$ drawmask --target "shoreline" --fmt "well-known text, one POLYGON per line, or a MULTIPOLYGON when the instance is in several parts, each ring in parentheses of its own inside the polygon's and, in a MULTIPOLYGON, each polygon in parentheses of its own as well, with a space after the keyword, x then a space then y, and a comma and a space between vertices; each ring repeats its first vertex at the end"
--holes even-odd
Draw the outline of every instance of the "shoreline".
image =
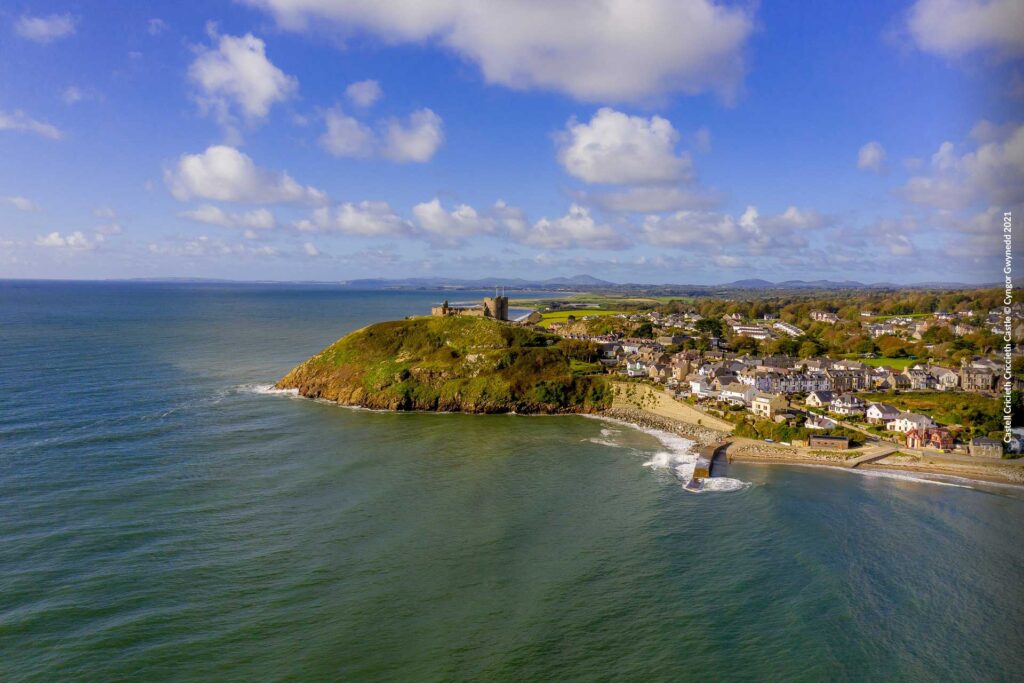
POLYGON ((948 476, 980 482, 1024 487, 1024 467, 999 461, 957 464, 924 462, 912 456, 894 455, 853 468, 845 467, 847 457, 841 452, 827 454, 805 453, 793 447, 783 447, 742 437, 732 437, 727 433, 649 412, 641 408, 628 408, 614 407, 595 415, 627 423, 641 429, 655 429, 675 434, 694 441, 697 447, 710 445, 724 439, 731 441, 724 452, 728 462, 826 467, 838 469, 896 472, 910 474, 948 476))
MULTIPOLYGON (((614 406, 603 411, 526 414, 511 412, 503 414, 522 416, 545 415, 575 415, 621 422, 642 430, 656 430, 674 434, 694 442, 697 448, 717 443, 724 439, 730 440, 724 454, 728 462, 827 467, 838 469, 849 469, 844 464, 848 458, 841 451, 834 454, 804 453, 794 447, 785 447, 742 437, 732 437, 728 432, 655 413, 633 405, 627 406, 614 406)), ((924 462, 911 456, 893 455, 874 462, 864 464, 855 469, 957 477, 980 482, 1024 487, 1024 466, 1008 464, 1002 461, 957 464, 924 462)), ((293 390, 281 390, 269 384, 270 392, 262 386, 254 385, 255 393, 285 395, 302 398, 355 410, 384 413, 489 414, 460 411, 407 411, 351 405, 327 399, 310 399, 293 390)))

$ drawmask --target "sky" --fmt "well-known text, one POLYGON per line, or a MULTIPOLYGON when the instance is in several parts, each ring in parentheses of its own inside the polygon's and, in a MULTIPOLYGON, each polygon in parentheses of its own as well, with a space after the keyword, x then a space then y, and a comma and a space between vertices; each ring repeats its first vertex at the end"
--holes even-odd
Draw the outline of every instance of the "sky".
POLYGON ((243 0, 232 2, 14 2, 0 7, 0 278, 204 277, 249 280, 339 280, 433 276, 546 278, 584 273, 617 282, 713 284, 747 278, 860 280, 866 282, 1002 282, 1004 211, 1024 218, 1024 4, 1016 0, 915 0, 906 2, 658 0, 243 0))

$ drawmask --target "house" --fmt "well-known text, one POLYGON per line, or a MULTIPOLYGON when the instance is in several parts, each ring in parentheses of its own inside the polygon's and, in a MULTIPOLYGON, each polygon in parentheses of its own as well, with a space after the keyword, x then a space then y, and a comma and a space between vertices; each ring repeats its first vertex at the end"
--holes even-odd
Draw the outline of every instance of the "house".
POLYGON ((780 321, 774 323, 773 327, 778 330, 792 337, 798 337, 804 334, 804 331, 800 328, 787 322, 780 321))
POLYGON ((965 391, 986 392, 992 390, 995 385, 996 379, 996 371, 985 361, 969 361, 963 360, 960 375, 960 384, 965 391))
POLYGON ((951 369, 939 366, 930 366, 929 371, 934 379, 935 388, 939 390, 947 391, 955 389, 959 386, 960 378, 959 374, 951 369))
POLYGON ((758 393, 752 399, 750 405, 750 410, 755 416, 767 418, 771 419, 788 408, 788 402, 783 396, 776 394, 770 394, 758 393))
POLYGON ((626 371, 627 376, 632 377, 647 377, 649 372, 649 367, 642 359, 634 359, 627 362, 626 371))
POLYGON ((713 391, 708 383, 702 379, 694 379, 689 382, 690 391, 691 395, 699 397, 706 398, 715 396, 717 392, 713 391))
POLYGON ((914 413, 904 412, 897 418, 885 424, 888 431, 904 433, 914 430, 922 431, 936 427, 935 423, 928 416, 914 413))
POLYGON ((865 402, 857 396, 850 394, 844 394, 833 399, 829 406, 829 411, 836 414, 843 415, 862 415, 865 411, 865 402))
POLYGON ((819 429, 824 430, 831 429, 837 426, 838 423, 834 420, 825 416, 815 415, 811 414, 807 418, 804 425, 805 429, 819 429))
POLYGON ((971 456, 993 458, 1001 458, 1003 455, 1003 444, 996 440, 986 437, 977 437, 972 439, 969 445, 969 452, 971 456))
POLYGON ((743 325, 737 325, 732 327, 733 334, 750 337, 754 339, 761 340, 772 338, 772 333, 766 328, 757 326, 743 325))
POLYGON ((821 435, 813 434, 808 436, 808 446, 811 448, 819 448, 839 450, 845 450, 849 448, 849 438, 841 436, 821 435))
POLYGON ((723 387, 719 394, 719 399, 737 405, 749 405, 756 391, 753 387, 738 382, 734 382, 723 387))
POLYGON ((825 408, 831 403, 834 398, 834 395, 832 391, 815 391, 810 393, 805 402, 808 407, 825 408))
POLYGON ((885 403, 871 403, 867 409, 865 415, 868 422, 874 424, 883 424, 899 418, 901 411, 893 406, 885 403))
POLYGON ((816 310, 810 312, 810 318, 815 321, 830 324, 834 324, 838 321, 838 317, 835 313, 824 311, 816 310))
POLYGON ((932 448, 940 450, 951 450, 953 447, 953 439, 948 430, 940 428, 932 429, 912 429, 907 432, 905 437, 907 448, 932 448))
POLYGON ((910 380, 906 375, 891 370, 885 377, 884 383, 887 384, 889 389, 896 390, 906 390, 910 388, 910 380))
POLYGON ((906 369, 903 374, 909 381, 911 390, 925 390, 933 388, 934 384, 934 379, 928 370, 919 366, 906 369))

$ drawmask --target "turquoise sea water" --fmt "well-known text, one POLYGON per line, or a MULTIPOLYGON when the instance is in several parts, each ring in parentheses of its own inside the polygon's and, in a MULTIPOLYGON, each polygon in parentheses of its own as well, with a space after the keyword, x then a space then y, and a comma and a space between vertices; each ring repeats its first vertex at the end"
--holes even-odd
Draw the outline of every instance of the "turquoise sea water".
POLYGON ((346 409, 265 391, 277 377, 342 334, 370 322, 422 312, 443 293, 358 293, 325 287, 0 282, 0 681, 483 680, 809 680, 1020 681, 1024 666, 1024 495, 1012 488, 955 486, 816 468, 731 465, 727 474, 745 485, 729 493, 686 494, 671 471, 652 465, 686 458, 685 444, 601 420, 585 418, 390 414, 346 409))

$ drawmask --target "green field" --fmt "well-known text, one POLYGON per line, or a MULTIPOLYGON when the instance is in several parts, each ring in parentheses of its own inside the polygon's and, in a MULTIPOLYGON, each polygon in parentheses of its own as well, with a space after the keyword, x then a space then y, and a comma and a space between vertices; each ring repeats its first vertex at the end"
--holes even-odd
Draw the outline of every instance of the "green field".
POLYGON ((566 309, 543 314, 541 324, 546 326, 556 322, 563 323, 568 321, 569 316, 574 316, 577 320, 585 316, 601 316, 618 315, 625 311, 605 309, 566 309))
POLYGON ((898 370, 903 370, 919 362, 919 359, 909 358, 891 358, 884 357, 880 358, 858 359, 866 365, 877 367, 885 366, 894 368, 898 370))

